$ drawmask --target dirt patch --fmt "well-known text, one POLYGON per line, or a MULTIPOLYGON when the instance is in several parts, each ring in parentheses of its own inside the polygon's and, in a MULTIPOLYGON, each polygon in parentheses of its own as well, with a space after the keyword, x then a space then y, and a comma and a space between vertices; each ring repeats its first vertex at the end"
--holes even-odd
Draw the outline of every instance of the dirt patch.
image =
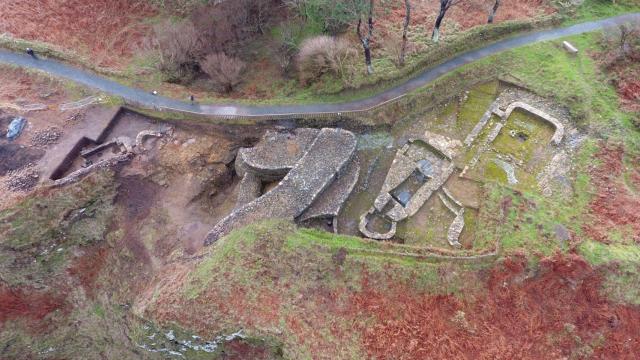
POLYGON ((234 340, 224 343, 224 348, 220 357, 220 359, 229 360, 242 360, 246 359, 263 360, 275 359, 277 355, 275 350, 261 344, 256 344, 240 339, 234 339, 234 340))
POLYGON ((623 79, 617 83, 617 91, 621 98, 623 106, 630 111, 640 111, 640 80, 637 80, 640 75, 640 66, 635 75, 635 79, 623 79))
POLYGON ((640 243, 640 197, 630 191, 624 182, 624 173, 627 171, 631 172, 631 178, 634 183, 640 176, 637 168, 626 169, 624 162, 625 152, 623 146, 603 145, 595 157, 602 163, 598 166, 593 167, 590 172, 596 193, 590 205, 590 212, 593 217, 593 221, 585 226, 585 231, 596 240, 606 243, 610 242, 611 231, 619 231, 633 239, 636 243, 640 243))
POLYGON ((45 151, 44 150, 28 147, 23 147, 17 144, 8 143, 10 144, 0 144, 0 176, 4 176, 9 172, 25 167, 29 164, 34 163, 44 156, 45 151))
POLYGON ((47 165, 46 156, 52 153, 63 151, 58 147, 53 146, 56 141, 69 137, 62 130, 71 126, 70 113, 58 111, 57 105, 70 99, 61 81, 46 76, 27 72, 23 69, 0 65, 0 122, 0 147, 11 145, 10 147, 0 149, 0 187, 6 190, 0 200, 0 208, 4 208, 15 202, 20 197, 32 190, 39 180, 33 176, 36 172, 41 179, 47 165), (8 142, 4 135, 11 120, 18 115, 25 117, 28 122, 21 135, 12 142, 8 142), (45 104, 46 109, 39 111, 20 112, 17 108, 31 104, 45 104), (25 166, 33 162, 33 167, 25 166), (13 173, 10 177, 8 171, 13 173))
POLYGON ((124 235, 123 240, 124 244, 136 259, 143 261, 147 265, 151 263, 151 257, 145 245, 139 238, 139 226, 142 220, 146 218, 150 213, 160 188, 158 185, 140 176, 128 176, 120 178, 120 185, 116 199, 116 204, 123 206, 124 214, 123 220, 120 226, 124 231, 124 235))
POLYGON ((63 309, 65 305, 64 297, 58 294, 54 294, 49 292, 42 292, 28 287, 20 288, 11 288, 5 285, 0 285, 0 324, 4 324, 7 321, 21 319, 29 321, 29 325, 36 328, 40 328, 44 325, 42 321, 47 315, 57 310, 63 309))
POLYGON ((461 300, 451 295, 437 296, 426 294, 418 294, 406 285, 396 284, 383 291, 364 280, 361 292, 352 297, 356 314, 372 316, 372 320, 363 330, 363 344, 371 357, 400 359, 455 358, 529 359, 582 357, 596 355, 612 358, 637 358, 640 354, 640 340, 635 336, 640 330, 640 308, 613 304, 599 293, 601 279, 599 271, 593 269, 582 259, 574 255, 543 259, 536 274, 528 274, 525 258, 508 259, 489 273, 486 280, 487 292, 461 300))
POLYGON ((113 66, 120 65, 132 56, 150 30, 150 26, 144 23, 145 19, 154 16, 156 12, 148 2, 128 0, 97 0, 93 1, 75 0, 9 0, 0 2, 0 12, 3 16, 0 20, 0 33, 7 32, 19 38, 44 42, 58 46, 65 50, 91 56, 98 66, 113 66))
POLYGON ((140 220, 148 216, 155 199, 155 195, 159 189, 158 185, 140 176, 129 176, 119 179, 120 186, 118 194, 116 198, 116 203, 122 205, 125 210, 126 215, 129 221, 140 220))
POLYGON ((73 277, 77 278, 80 284, 90 298, 94 297, 95 290, 100 287, 96 282, 98 275, 106 263, 108 252, 108 248, 102 245, 87 248, 82 254, 72 261, 72 263, 67 271, 73 277))

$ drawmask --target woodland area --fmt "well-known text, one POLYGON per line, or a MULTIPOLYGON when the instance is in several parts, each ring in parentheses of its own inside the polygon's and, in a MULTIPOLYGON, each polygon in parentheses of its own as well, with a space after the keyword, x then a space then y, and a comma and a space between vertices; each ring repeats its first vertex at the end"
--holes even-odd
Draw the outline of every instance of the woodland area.
MULTIPOLYGON (((396 1, 374 0, 240 0, 236 1, 219 1, 196 5, 183 1, 164 2, 160 5, 168 12, 181 15, 181 20, 167 20, 155 25, 152 46, 159 53, 159 67, 168 82, 189 84, 201 76, 207 76, 216 91, 230 94, 242 81, 248 67, 252 66, 250 56, 252 48, 267 35, 276 40, 268 54, 269 60, 276 63, 285 78, 297 78, 301 86, 309 86, 327 74, 347 84, 351 82, 353 77, 364 73, 370 75, 376 71, 372 59, 377 52, 389 57, 397 69, 405 66, 407 55, 419 52, 426 42, 434 47, 440 40, 442 26, 454 8, 458 8, 469 17, 465 22, 491 24, 502 9, 500 0, 443 0, 428 2, 409 0, 396 1), (410 35, 412 25, 431 30, 430 38, 412 40, 410 35), (434 16, 424 16, 430 8, 434 16), (480 21, 478 14, 485 18, 480 21)), ((554 12, 543 0, 522 1, 524 10, 520 15, 554 12)), ((516 18, 511 14, 505 14, 505 19, 516 18)), ((514 12, 512 6, 505 12, 514 12)))

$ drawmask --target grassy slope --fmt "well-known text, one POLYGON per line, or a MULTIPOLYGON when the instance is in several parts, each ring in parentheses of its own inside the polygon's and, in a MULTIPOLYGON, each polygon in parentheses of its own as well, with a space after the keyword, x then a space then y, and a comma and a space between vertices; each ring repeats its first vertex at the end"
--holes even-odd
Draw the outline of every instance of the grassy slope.
MULTIPOLYGON (((221 332, 226 333, 242 328, 253 335, 277 334, 282 335, 285 358, 309 358, 321 349, 329 358, 363 358, 360 335, 352 329, 360 325, 350 315, 350 296, 362 287, 363 282, 368 281, 381 285, 387 279, 412 283, 417 290, 443 294, 452 293, 464 297, 464 292, 473 288, 471 278, 484 264, 427 263, 392 257, 363 254, 350 250, 344 252, 344 259, 338 259, 345 246, 350 249, 367 248, 373 245, 352 237, 337 236, 297 228, 288 222, 268 221, 252 225, 232 233, 211 247, 204 259, 196 264, 176 293, 168 294, 166 289, 159 289, 163 298, 176 296, 177 301, 170 307, 180 306, 193 307, 193 311, 178 318, 167 317, 162 320, 197 330, 205 334, 221 332), (345 316, 332 317, 336 311, 345 316), (220 311, 209 311, 214 307, 220 311)), ((159 311, 166 315, 164 306, 156 304, 148 310, 150 315, 159 311)))
MULTIPOLYGON (((569 244, 558 242, 553 235, 555 224, 562 224, 572 231, 575 239, 584 241, 577 250, 594 265, 622 263, 622 270, 612 273, 607 284, 615 298, 633 303, 640 303, 640 295, 636 289, 640 275, 640 260, 634 255, 638 250, 638 245, 628 245, 628 239, 618 238, 619 243, 608 245, 593 242, 582 230, 584 224, 590 221, 587 207, 594 191, 587 170, 594 165, 594 155, 598 149, 598 139, 613 143, 622 143, 630 154, 637 154, 640 149, 640 133, 632 124, 632 114, 621 111, 615 90, 607 84, 605 75, 599 72, 597 64, 587 54, 600 51, 600 32, 571 37, 567 39, 580 49, 581 55, 574 57, 567 54, 561 47, 559 41, 543 43, 510 51, 499 57, 492 57, 473 65, 479 69, 495 66, 505 75, 511 76, 524 85, 541 95, 553 98, 558 103, 569 108, 576 121, 577 126, 591 135, 579 149, 574 159, 574 196, 566 198, 545 198, 534 193, 516 193, 504 187, 494 186, 491 196, 495 198, 488 203, 498 211, 497 202, 509 196, 514 203, 506 224, 495 224, 500 230, 497 234, 502 240, 503 250, 508 253, 522 251, 532 254, 548 255, 556 251, 566 251, 570 248, 569 244)), ((482 235, 491 237, 497 235, 492 232, 482 235)))

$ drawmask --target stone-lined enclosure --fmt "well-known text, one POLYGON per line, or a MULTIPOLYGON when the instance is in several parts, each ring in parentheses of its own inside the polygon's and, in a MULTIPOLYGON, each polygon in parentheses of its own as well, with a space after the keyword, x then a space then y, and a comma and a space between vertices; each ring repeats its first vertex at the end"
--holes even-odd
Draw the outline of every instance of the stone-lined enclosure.
MULTIPOLYGON (((444 185, 452 175, 464 154, 471 153, 470 159, 462 162, 464 167, 458 176, 464 178, 468 170, 476 167, 483 153, 490 151, 496 152, 496 163, 503 165, 509 184, 516 184, 515 167, 511 162, 518 162, 509 154, 501 154, 491 147, 494 142, 503 131, 513 112, 517 110, 528 113, 548 124, 553 128, 553 136, 548 141, 555 146, 560 145, 565 133, 564 126, 559 120, 543 111, 522 101, 512 101, 506 106, 498 99, 493 102, 463 142, 427 131, 421 136, 411 139, 397 152, 388 172, 383 186, 372 207, 360 217, 359 230, 365 237, 387 241, 395 236, 398 223, 416 214, 421 207, 436 193, 439 199, 452 214, 454 218, 447 231, 446 238, 451 247, 460 247, 459 238, 465 226, 465 208, 444 185), (490 128, 486 128, 494 115, 500 119, 490 128)), ((529 136, 512 131, 508 134, 513 138, 518 138, 524 143, 529 136)))

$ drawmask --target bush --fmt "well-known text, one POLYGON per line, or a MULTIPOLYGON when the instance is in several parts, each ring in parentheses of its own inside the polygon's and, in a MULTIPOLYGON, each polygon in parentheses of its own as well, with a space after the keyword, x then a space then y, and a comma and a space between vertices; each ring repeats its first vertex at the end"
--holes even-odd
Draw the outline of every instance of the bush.
POLYGON ((190 21, 186 20, 178 23, 165 22, 154 27, 156 44, 160 57, 159 68, 167 77, 167 81, 172 82, 188 82, 198 73, 198 60, 200 57, 201 44, 200 37, 194 25, 190 21))
POLYGON ((606 67, 613 67, 619 63, 627 61, 635 62, 640 60, 640 25, 628 24, 623 24, 615 28, 610 28, 604 32, 604 41, 603 45, 607 52, 604 60, 606 67))
POLYGON ((276 10, 279 0, 240 0, 202 3, 194 0, 175 0, 169 1, 157 0, 159 5, 165 7, 171 7, 175 6, 185 9, 191 9, 191 14, 188 19, 177 22, 166 21, 159 25, 155 26, 155 42, 152 46, 159 51, 160 61, 159 68, 167 77, 166 81, 173 82, 188 83, 196 77, 200 71, 199 63, 206 54, 217 53, 233 54, 245 43, 251 40, 258 34, 263 33, 265 26, 276 10))
POLYGON ((230 93, 236 85, 240 83, 242 79, 242 72, 245 66, 244 62, 237 58, 228 56, 221 52, 208 55, 200 64, 201 69, 209 76, 214 84, 226 93, 230 93))
POLYGON ((369 2, 366 0, 351 0, 347 1, 341 0, 283 0, 285 5, 299 14, 304 19, 313 26, 322 28, 323 33, 336 34, 343 32, 353 21, 358 19, 361 14, 365 14, 368 10, 369 2))
POLYGON ((355 51, 345 39, 326 36, 317 36, 306 40, 301 44, 297 59, 299 78, 302 84, 306 84, 317 79, 326 73, 331 73, 335 75, 344 76, 348 70, 349 60, 355 51))
POLYGON ((202 5, 196 8, 190 17, 201 36, 207 41, 202 44, 207 47, 205 53, 220 52, 230 53, 238 48, 242 44, 252 40, 257 35, 263 33, 267 23, 278 8, 276 0, 232 0, 231 1, 211 2, 202 5))

